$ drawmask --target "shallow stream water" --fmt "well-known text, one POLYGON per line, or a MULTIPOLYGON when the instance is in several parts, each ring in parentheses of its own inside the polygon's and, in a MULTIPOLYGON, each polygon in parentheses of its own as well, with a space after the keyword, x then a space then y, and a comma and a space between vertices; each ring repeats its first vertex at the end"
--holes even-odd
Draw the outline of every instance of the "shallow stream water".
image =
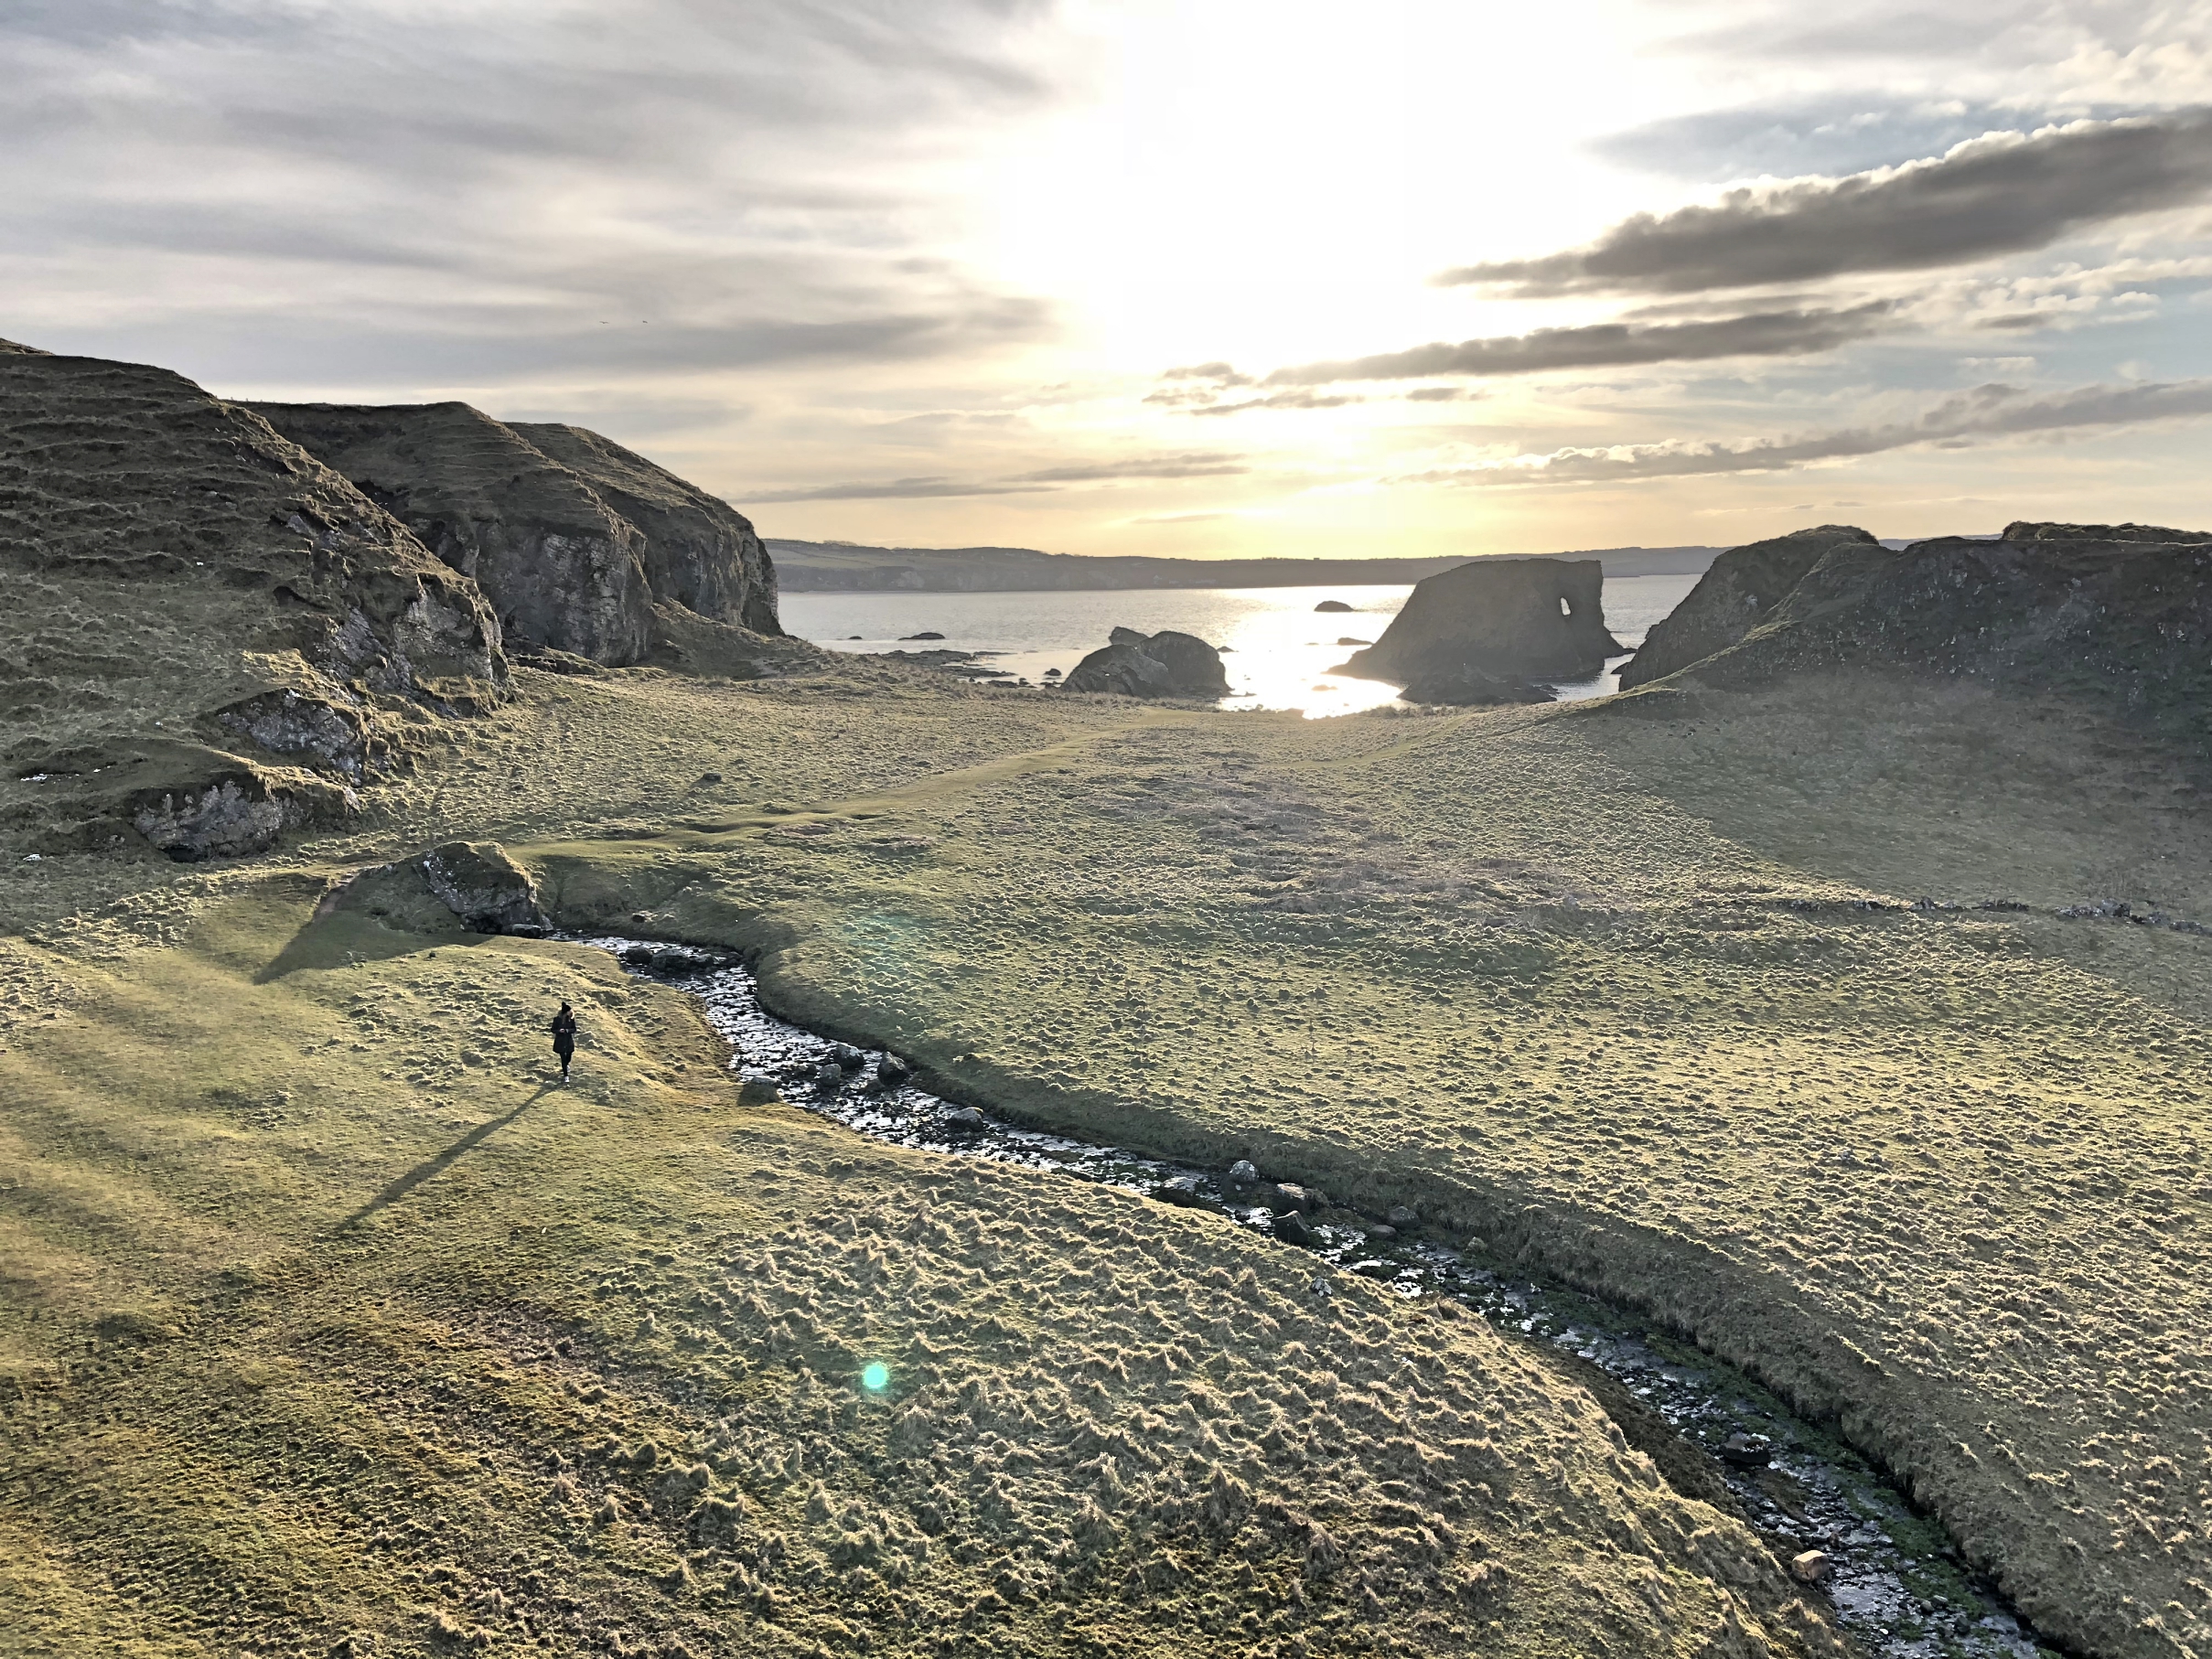
MULTIPOLYGON (((1641 1317, 1556 1284, 1497 1271, 1435 1242, 1337 1210, 1315 1225, 1315 1294, 1329 1295, 1335 1279, 1357 1273, 1407 1297, 1453 1296, 1503 1330, 1574 1354, 1601 1369, 1712 1459, 1745 1515, 1784 1557, 1812 1548, 1828 1555, 1833 1575, 1823 1587, 1842 1623, 1874 1659, 2033 1659, 2042 1649, 2035 1632, 1986 1581, 1967 1570, 1940 1525, 1917 1513, 1884 1475, 1829 1430, 1799 1418, 1745 1374, 1650 1327, 1641 1317)), ((574 939, 614 953, 631 972, 665 979, 698 996, 709 1022, 733 1047, 729 1065, 743 1080, 866 1136, 900 1146, 1045 1169, 1219 1214, 1272 1238, 1272 1212, 1216 1172, 1023 1128, 951 1104, 907 1083, 885 1087, 878 1075, 886 1055, 835 1043, 774 1017, 761 1006, 751 973, 704 952, 617 937, 574 939)))

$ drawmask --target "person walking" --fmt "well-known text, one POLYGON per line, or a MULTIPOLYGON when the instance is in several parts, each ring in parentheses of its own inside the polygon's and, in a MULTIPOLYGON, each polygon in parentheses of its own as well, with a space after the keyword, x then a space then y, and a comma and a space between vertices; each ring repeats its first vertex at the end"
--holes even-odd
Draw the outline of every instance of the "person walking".
POLYGON ((560 1062, 562 1081, 568 1081, 575 1044, 577 1022, 570 1004, 564 1000, 550 1023, 554 1051, 560 1062))

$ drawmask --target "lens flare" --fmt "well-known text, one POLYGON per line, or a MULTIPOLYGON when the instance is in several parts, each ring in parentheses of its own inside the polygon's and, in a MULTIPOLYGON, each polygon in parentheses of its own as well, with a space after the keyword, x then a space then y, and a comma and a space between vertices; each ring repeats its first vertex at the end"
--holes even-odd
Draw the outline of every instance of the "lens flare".
POLYGON ((880 1392, 887 1386, 889 1379, 888 1366, 880 1362, 872 1362, 865 1366, 861 1375, 861 1381, 864 1387, 870 1391, 880 1392))

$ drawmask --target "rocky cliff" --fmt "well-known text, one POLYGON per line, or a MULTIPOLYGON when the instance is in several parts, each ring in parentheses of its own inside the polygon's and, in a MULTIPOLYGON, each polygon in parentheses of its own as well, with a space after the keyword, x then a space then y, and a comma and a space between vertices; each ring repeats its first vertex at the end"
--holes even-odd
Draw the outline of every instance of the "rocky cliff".
POLYGON ((697 618, 780 637, 774 565, 750 523, 725 503, 596 433, 560 424, 503 425, 464 403, 392 406, 253 405, 275 426, 403 520, 446 563, 475 578, 496 606, 510 640, 570 652, 612 667, 636 664, 659 652, 667 636, 697 634, 697 618))
POLYGON ((1589 679, 1602 671, 1605 659, 1621 649, 1605 626, 1602 604, 1603 565, 1597 561, 1480 558, 1420 582, 1376 645, 1356 653, 1338 671, 1404 685, 1418 681, 1445 683, 1473 676, 1506 680, 1589 679))
POLYGON ((1831 551, 1862 555, 1881 546, 1870 533, 1853 527, 1827 525, 1732 549, 1721 554, 1685 599, 1649 631, 1637 655, 1619 673, 1624 690, 1664 677, 1737 643, 1774 612, 1811 568, 1831 551))
POLYGON ((2206 709, 2212 706, 2212 533, 2134 525, 2086 526, 2014 522, 1997 540, 1936 539, 1894 551, 1840 535, 1741 639, 1675 672, 1707 684, 1746 687, 1794 673, 1869 667, 1972 680, 2014 691, 2062 694, 2116 704, 2127 717, 2189 728, 2201 746, 2206 709))
POLYGON ((1216 699, 1228 695, 1230 690, 1218 648, 1193 636, 1167 629, 1148 637, 1130 628, 1117 627, 1111 631, 1109 645, 1086 656, 1062 683, 1065 690, 1157 698, 1216 699))
POLYGON ((651 647, 653 593, 645 570, 645 537, 579 478, 510 430, 462 402, 372 407, 262 403, 252 406, 278 431, 335 470, 403 522, 446 565, 474 579, 496 608, 510 643, 548 646, 615 667, 641 661, 651 647))
POLYGON ((348 811, 354 786, 381 768, 411 723, 481 708, 503 696, 508 674, 498 621, 475 583, 433 557, 402 524, 255 414, 162 369, 7 348, 0 352, 0 751, 24 793, 8 806, 56 846, 111 845, 140 837, 178 858, 259 851, 288 826, 348 811))
POLYGON ((643 534, 645 571, 655 596, 712 620, 731 623, 766 636, 780 636, 777 573, 767 548, 750 522, 725 501, 596 433, 565 424, 514 423, 510 427, 546 455, 583 478, 602 500, 643 534))

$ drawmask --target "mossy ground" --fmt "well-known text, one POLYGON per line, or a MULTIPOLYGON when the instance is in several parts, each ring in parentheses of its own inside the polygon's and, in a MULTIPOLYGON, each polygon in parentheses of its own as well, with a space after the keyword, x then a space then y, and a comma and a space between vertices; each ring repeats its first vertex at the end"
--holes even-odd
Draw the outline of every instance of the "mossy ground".
MULTIPOLYGON (((236 875, 71 857, 11 869, 0 898, 24 924, 15 1044, 70 991, 44 949, 117 973, 187 958, 231 883, 353 866, 460 833, 506 842, 569 920, 741 945, 758 953, 769 997, 819 1028, 899 1046, 950 1091, 1149 1150, 1259 1163, 1366 1205, 1414 1203, 1440 1226, 1646 1307, 1756 1372, 1895 1466, 2043 1626, 2096 1654, 2186 1654, 2207 1643, 2204 1065, 2209 1048, 2204 937, 2046 912, 2110 897, 2212 920, 2196 777, 2161 752, 2070 709, 1858 678, 1759 694, 1647 695, 1608 707, 1306 722, 946 686, 856 668, 816 680, 735 686, 638 672, 578 682, 524 673, 522 700, 472 726, 467 746, 376 797, 361 827, 236 875), (2028 903, 2037 912, 1863 909, 1920 899, 2028 903)), ((596 1325, 564 1297, 696 1219, 709 1238, 794 1224, 829 1194, 841 1215, 909 1204, 926 1167, 871 1152, 865 1175, 810 1174, 786 1196, 748 1189, 718 1141, 688 1164, 638 1123, 569 1124, 589 1096, 537 1105, 365 1226, 372 1236, 447 1192, 489 1192, 478 1222, 415 1240, 409 1274, 535 1307, 542 1335, 633 1365, 636 1325, 596 1325), (517 1207, 552 1196, 554 1124, 590 1143, 564 1152, 624 1201, 563 1197, 570 1290, 535 1288, 504 1265, 517 1207)), ((431 1067, 399 1066, 365 1118, 424 1128, 349 1169, 321 1120, 294 1160, 253 1141, 195 1176, 208 1203, 270 1204, 311 1171, 325 1194, 302 1239, 398 1176, 516 1105, 459 1052, 504 1041, 524 1011, 487 1001, 542 973, 585 974, 555 947, 478 944, 460 955, 501 966, 428 997, 458 946, 430 959, 416 941, 376 971, 426 975, 408 1018, 442 1020, 431 1067)), ((1128 1202, 1151 1231, 1124 1247, 1129 1281, 1153 1283, 1154 1239, 1240 1272, 1249 1247, 1128 1202)), ((674 1010, 620 1041, 635 1089, 681 1093, 674 1010)), ((39 1301, 84 1310, 168 1302, 69 1258, 39 1301)), ((810 1170, 830 1142, 780 1119, 751 1168, 810 1170)), ((54 1203, 87 1217, 139 1214, 145 1183, 98 1183, 54 1203)), ((1025 1221, 1042 1256, 1100 1257, 1090 1220, 1025 1221)), ((286 1037, 285 1065, 335 1076, 368 1064, 286 1037)), ((410 1279, 372 1252, 338 1297, 410 1279)), ((249 1006, 210 993, 198 1054, 249 1006)), ((38 1149, 41 1169, 86 1131, 70 1117, 38 1149)), ((338 1240, 286 1247, 331 1273, 338 1240)), ((222 1248, 174 1255, 220 1273, 222 1248)))

